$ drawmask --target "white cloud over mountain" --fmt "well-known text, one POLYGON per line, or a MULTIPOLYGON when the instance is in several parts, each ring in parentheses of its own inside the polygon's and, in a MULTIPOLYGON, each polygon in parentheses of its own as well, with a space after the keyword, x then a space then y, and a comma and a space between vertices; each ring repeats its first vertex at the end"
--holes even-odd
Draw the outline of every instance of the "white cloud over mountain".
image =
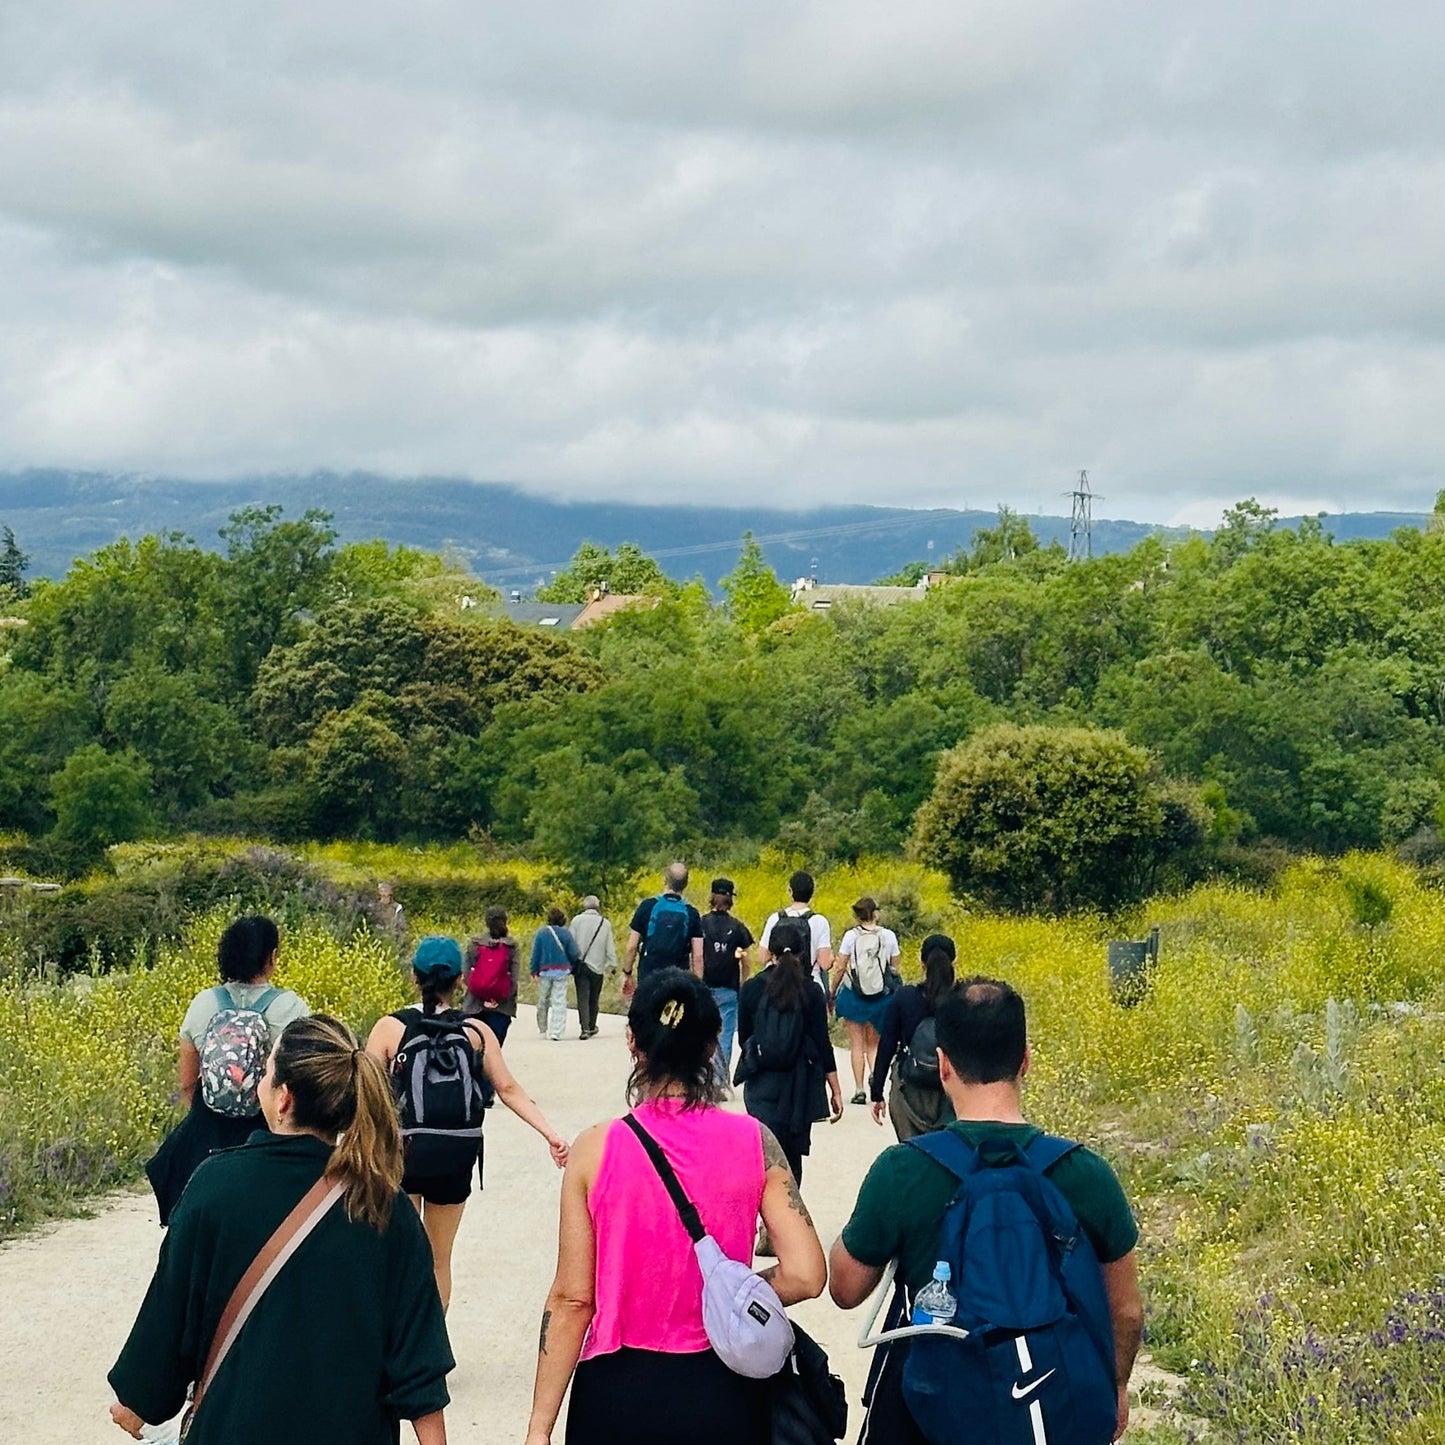
POLYGON ((797 502, 836 500, 1056 508, 1077 467, 1090 466, 1111 515, 1207 521, 1242 494, 1313 508, 1424 508, 1434 499, 1445 441, 1445 140, 1439 75, 1445 16, 1434 6, 1042 3, 597 3, 537 8, 427 0, 412 6, 248 3, 224 9, 154 0, 18 0, 0 12, 0 466, 52 465, 212 476, 331 467, 499 479, 556 494, 797 502))

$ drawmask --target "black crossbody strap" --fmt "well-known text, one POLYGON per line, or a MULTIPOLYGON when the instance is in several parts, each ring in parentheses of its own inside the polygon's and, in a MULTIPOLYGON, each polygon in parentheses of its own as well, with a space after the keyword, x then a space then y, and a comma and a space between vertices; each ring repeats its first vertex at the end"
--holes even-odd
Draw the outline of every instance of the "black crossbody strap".
POLYGON ((623 1121, 635 1135, 647 1154, 676 1208, 684 1226, 695 1245, 707 1236, 699 1213, 684 1191, 671 1165, 657 1142, 631 1113, 623 1116, 623 1121))

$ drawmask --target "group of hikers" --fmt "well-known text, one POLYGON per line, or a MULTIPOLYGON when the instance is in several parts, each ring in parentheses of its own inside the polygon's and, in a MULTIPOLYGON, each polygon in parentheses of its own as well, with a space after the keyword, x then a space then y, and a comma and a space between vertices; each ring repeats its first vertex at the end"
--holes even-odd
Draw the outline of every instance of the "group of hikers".
POLYGON ((422 1445, 444 1443, 452 1250, 475 1170, 481 1181, 484 1110, 497 1098, 541 1136, 562 1175, 557 1273, 543 1307, 527 1445, 550 1443, 566 1397, 569 1445, 616 1442, 821 1445, 846 1433, 846 1407, 823 1354, 785 1312, 825 1290, 846 1310, 877 1296, 861 1440, 871 1445, 1103 1445, 1123 1432, 1142 1316, 1134 1258, 1137 1231, 1120 1183, 1102 1157, 1026 1123, 1019 1093, 1030 1063, 1023 999, 1003 980, 956 976, 956 947, 942 934, 924 940, 920 983, 902 983, 898 942, 865 896, 834 954, 828 920, 812 910, 813 878, 799 871, 754 945, 728 878, 713 879, 707 914, 685 901, 688 871, 678 862, 633 913, 622 955, 594 896, 572 920, 554 908, 531 944, 540 1034, 562 1038, 569 979, 576 981, 582 1039, 595 1037, 601 979, 621 969, 631 1067, 624 1115, 564 1140, 507 1067, 502 1048, 516 1014, 521 952, 500 909, 469 943, 428 935, 409 957, 417 1003, 378 1020, 366 1041, 272 982, 281 939, 270 919, 242 917, 222 934, 218 986, 197 996, 182 1022, 178 1082, 191 1107, 148 1166, 167 1233, 141 1310, 111 1374, 113 1420, 133 1436, 186 1410, 180 1437, 192 1445, 256 1438, 277 1442, 394 1442, 408 1420, 422 1445), (841 1235, 826 1256, 800 1189, 814 1123, 844 1114, 828 1012, 847 1026, 857 1102, 892 1120, 899 1142, 874 1160, 841 1235), (744 1113, 723 1106, 740 1083, 744 1113))

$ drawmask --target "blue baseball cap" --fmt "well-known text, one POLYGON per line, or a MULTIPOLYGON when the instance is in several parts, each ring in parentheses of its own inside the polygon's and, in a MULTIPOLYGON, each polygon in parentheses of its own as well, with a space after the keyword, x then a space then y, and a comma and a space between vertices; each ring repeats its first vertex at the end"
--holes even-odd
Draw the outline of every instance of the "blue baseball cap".
POLYGON ((431 935, 420 940, 415 951, 412 962, 413 971, 419 975, 428 974, 446 977, 458 977, 462 971, 462 958, 461 951, 455 939, 447 936, 431 935))

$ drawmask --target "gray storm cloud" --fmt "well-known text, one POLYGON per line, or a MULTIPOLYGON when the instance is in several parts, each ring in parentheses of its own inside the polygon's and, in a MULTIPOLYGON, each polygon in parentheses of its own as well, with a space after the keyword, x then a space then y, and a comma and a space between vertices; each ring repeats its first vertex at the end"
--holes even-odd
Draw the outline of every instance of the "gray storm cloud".
POLYGON ((1054 505, 1075 468, 1092 467, 1114 515, 1204 521, 1247 492, 1293 507, 1421 508, 1440 486, 1445 370, 1445 138, 1439 73, 1445 16, 1430 6, 1102 4, 594 4, 539 9, 458 3, 209 7, 23 0, 0 11, 0 466, 55 465, 210 477, 331 467, 500 479, 555 494, 644 499, 659 480, 771 503, 834 501, 1054 505))

